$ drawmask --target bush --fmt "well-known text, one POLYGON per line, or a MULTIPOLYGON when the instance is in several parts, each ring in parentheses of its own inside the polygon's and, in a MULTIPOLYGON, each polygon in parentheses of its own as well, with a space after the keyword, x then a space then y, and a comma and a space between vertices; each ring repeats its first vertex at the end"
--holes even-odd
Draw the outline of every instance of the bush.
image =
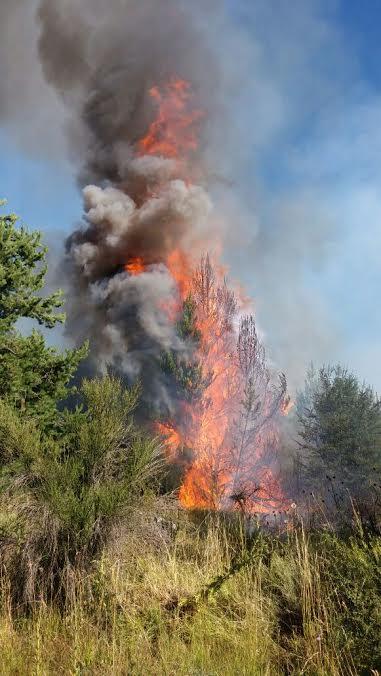
POLYGON ((64 601, 69 593, 72 578, 78 570, 87 570, 94 559, 98 557, 108 538, 112 525, 134 505, 150 482, 157 479, 161 465, 161 447, 157 441, 138 431, 134 424, 132 415, 139 398, 139 388, 125 389, 117 379, 107 378, 83 382, 82 391, 84 409, 63 415, 60 439, 56 441, 43 437, 33 422, 22 420, 4 402, 0 402, 0 485, 1 493, 0 550, 3 566, 11 580, 12 597, 14 601, 30 604, 41 598, 64 601))

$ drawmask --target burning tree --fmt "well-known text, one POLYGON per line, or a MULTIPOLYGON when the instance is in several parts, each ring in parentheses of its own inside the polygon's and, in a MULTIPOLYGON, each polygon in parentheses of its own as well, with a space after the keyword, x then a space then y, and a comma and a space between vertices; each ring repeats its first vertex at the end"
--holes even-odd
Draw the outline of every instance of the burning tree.
POLYGON ((205 189, 195 181, 202 172, 198 156, 198 139, 204 115, 194 98, 192 84, 180 78, 174 77, 148 89, 149 109, 157 112, 144 135, 127 148, 117 144, 120 180, 104 187, 88 186, 84 189, 87 224, 69 238, 67 264, 73 284, 70 325, 77 335, 91 336, 95 370, 111 367, 132 383, 138 378, 142 384, 144 406, 149 413, 155 411, 155 427, 165 439, 169 461, 182 469, 183 478, 179 496, 183 506, 231 509, 243 504, 252 510, 268 511, 282 503, 281 492, 273 474, 276 439, 276 417, 287 403, 285 377, 273 385, 266 363, 265 354, 257 335, 253 317, 243 317, 244 305, 238 293, 228 286, 215 244, 222 246, 222 234, 210 220, 211 200, 205 189), (213 256, 201 255, 214 248, 213 256))
POLYGON ((233 434, 232 456, 233 480, 231 499, 241 504, 242 500, 264 506, 268 503, 271 507, 276 502, 282 502, 282 497, 277 484, 271 473, 271 466, 274 460, 278 439, 274 422, 278 413, 284 413, 290 400, 286 394, 287 386, 285 375, 280 373, 278 383, 274 384, 271 379, 271 375, 266 363, 265 350, 258 337, 254 317, 250 315, 242 318, 239 329, 237 351, 241 395, 239 416, 233 434))
MULTIPOLYGON (((197 337, 193 343, 194 351, 191 362, 173 363, 172 377, 183 384, 175 417, 158 427, 165 436, 171 459, 184 458, 184 449, 191 449, 192 453, 180 492, 180 499, 185 506, 228 509, 237 505, 259 511, 269 510, 283 501, 280 488, 273 476, 272 469, 276 439, 275 417, 287 406, 286 379, 282 373, 276 385, 272 383, 269 370, 266 365, 265 351, 258 337, 253 316, 245 316, 238 320, 239 301, 235 293, 229 289, 220 269, 216 268, 207 255, 202 260, 192 279, 192 292, 187 301, 186 309, 192 307, 192 313, 188 317, 188 336, 197 337), (187 372, 190 376, 185 384, 182 377, 187 372)), ((171 356, 166 356, 165 365, 171 364, 171 356)))

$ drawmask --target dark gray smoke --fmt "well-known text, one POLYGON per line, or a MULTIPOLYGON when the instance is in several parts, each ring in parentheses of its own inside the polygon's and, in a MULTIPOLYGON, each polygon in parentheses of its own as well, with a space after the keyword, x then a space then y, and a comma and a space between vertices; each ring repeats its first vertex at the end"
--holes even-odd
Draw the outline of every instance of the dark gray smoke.
POLYGON ((125 178, 131 148, 145 132, 154 112, 149 90, 154 85, 165 82, 177 75, 192 82, 196 98, 207 111, 212 107, 218 78, 212 55, 207 48, 202 29, 198 24, 195 12, 189 9, 189 4, 173 0, 112 0, 106 3, 96 0, 42 0, 38 15, 41 26, 39 50, 45 76, 63 98, 72 114, 71 129, 72 149, 77 152, 83 165, 81 179, 83 183, 108 181, 117 182, 125 178))
POLYGON ((192 249, 198 229, 204 228, 211 205, 206 193, 201 187, 185 185, 184 181, 173 179, 166 183, 155 196, 148 198, 139 206, 124 192, 112 186, 102 188, 91 185, 84 189, 87 226, 73 234, 67 244, 66 272, 71 280, 69 311, 69 329, 78 341, 91 337, 92 358, 97 360, 98 369, 112 366, 132 379, 138 377, 148 384, 147 393, 157 400, 158 394, 168 400, 159 365, 160 354, 165 350, 185 351, 185 347, 177 336, 172 319, 164 310, 177 301, 177 288, 164 263, 167 253, 180 243, 192 249), (142 257, 146 263, 146 270, 138 275, 132 275, 124 268, 129 260, 142 257))
MULTIPOLYGON (((192 108, 205 110, 205 121, 218 106, 217 95, 218 76, 197 15, 186 3, 170 0, 111 1, 106 4, 97 0, 42 0, 38 12, 40 25, 39 52, 45 76, 61 97, 68 112, 68 132, 72 154, 80 167, 78 181, 83 188, 85 216, 83 224, 69 237, 64 267, 69 282, 68 331, 78 343, 89 337, 91 342, 91 360, 94 368, 100 370, 112 367, 131 379, 140 378, 151 396, 169 402, 168 390, 160 368, 160 356, 166 349, 183 352, 187 349, 178 337, 171 317, 164 311, 176 301, 177 288, 165 264, 168 254, 179 247, 197 255, 200 241, 205 245, 211 230, 208 220, 211 209, 211 202, 204 188, 185 181, 179 163, 160 157, 137 153, 137 145, 157 113, 150 91, 154 85, 163 87, 176 76, 192 83, 192 108), (129 260, 140 258, 145 262, 145 271, 136 277, 125 268, 129 260)), ((205 147, 202 139, 207 130, 200 125, 201 149, 205 147)), ((201 166, 203 159, 201 150, 193 159, 201 166)))

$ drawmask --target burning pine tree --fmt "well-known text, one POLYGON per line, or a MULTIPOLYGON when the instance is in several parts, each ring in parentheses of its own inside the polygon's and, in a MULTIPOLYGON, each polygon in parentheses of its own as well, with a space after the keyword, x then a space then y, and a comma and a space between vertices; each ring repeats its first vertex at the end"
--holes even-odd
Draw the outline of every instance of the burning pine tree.
POLYGON ((239 294, 229 288, 217 254, 203 255, 221 235, 210 224, 211 201, 204 189, 194 183, 200 171, 197 161, 198 134, 203 115, 194 103, 190 84, 180 79, 173 79, 163 87, 153 86, 149 92, 150 106, 158 110, 145 136, 129 148, 119 183, 103 188, 89 186, 84 189, 87 227, 73 234, 68 245, 68 260, 76 292, 77 308, 72 306, 71 326, 80 326, 93 337, 92 346, 97 368, 111 366, 131 380, 141 379, 147 408, 157 412, 155 425, 165 440, 169 462, 183 466, 183 479, 179 494, 182 504, 187 508, 230 509, 237 507, 266 512, 283 505, 282 494, 272 472, 277 443, 276 418, 287 407, 286 382, 283 374, 276 385, 272 383, 253 317, 243 315, 244 306, 239 294))
POLYGON ((159 423, 158 428, 165 438, 170 461, 183 462, 185 469, 184 480, 180 490, 180 500, 184 506, 212 509, 230 509, 236 506, 254 511, 269 511, 282 505, 283 499, 279 485, 273 476, 274 454, 277 445, 276 424, 277 414, 284 412, 288 402, 285 377, 281 374, 278 385, 272 385, 265 358, 265 351, 259 340, 253 316, 244 316, 239 321, 239 301, 206 255, 202 260, 191 281, 191 292, 184 302, 182 319, 179 325, 180 334, 188 341, 191 358, 179 360, 173 352, 164 355, 163 367, 176 388, 178 404, 173 415, 164 423, 159 423))

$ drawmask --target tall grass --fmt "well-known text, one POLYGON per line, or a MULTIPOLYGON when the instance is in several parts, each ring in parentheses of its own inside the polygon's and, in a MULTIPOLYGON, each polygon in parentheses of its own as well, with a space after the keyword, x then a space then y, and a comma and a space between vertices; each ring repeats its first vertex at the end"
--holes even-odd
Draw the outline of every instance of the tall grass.
POLYGON ((289 534, 276 537, 257 532, 249 540, 243 528, 233 527, 214 517, 208 517, 200 526, 172 510, 159 524, 155 516, 159 507, 155 504, 138 510, 129 525, 117 527, 104 554, 87 574, 78 572, 71 597, 60 612, 51 605, 37 601, 30 616, 14 618, 9 597, 9 583, 4 575, 1 584, 0 647, 0 670, 2 674, 52 674, 223 675, 247 675, 307 674, 314 675, 377 674, 381 667, 379 639, 381 631, 380 572, 380 544, 378 538, 364 539, 359 532, 346 541, 331 533, 306 533, 301 527, 289 534), (220 575, 225 581, 220 585, 211 585, 220 575), (211 593, 202 595, 199 590, 211 588, 211 593))

